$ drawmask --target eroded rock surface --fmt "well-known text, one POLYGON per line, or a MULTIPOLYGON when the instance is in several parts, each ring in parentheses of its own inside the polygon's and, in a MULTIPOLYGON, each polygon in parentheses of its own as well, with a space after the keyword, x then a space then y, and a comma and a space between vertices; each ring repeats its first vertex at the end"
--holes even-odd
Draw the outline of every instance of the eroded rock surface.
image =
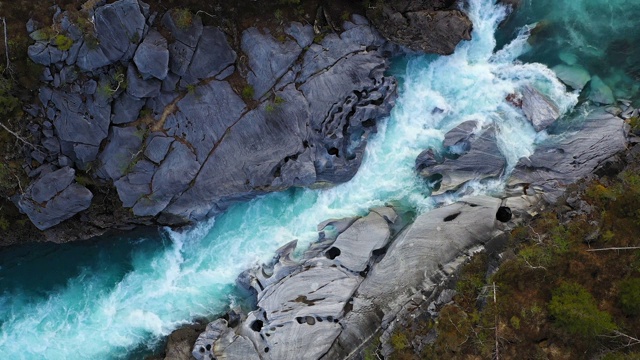
POLYGON ((497 179, 502 176, 507 163, 498 146, 495 127, 489 126, 483 129, 477 129, 477 121, 468 121, 461 124, 447 133, 444 142, 444 154, 438 155, 431 150, 424 151, 418 158, 416 164, 421 176, 425 178, 431 185, 434 195, 457 189, 466 183, 473 180, 481 181, 491 179, 497 179))
POLYGON ((386 58, 393 49, 363 17, 343 23, 344 32, 329 34, 314 44, 314 31, 310 25, 293 23, 285 27, 285 40, 277 39, 265 29, 250 28, 243 31, 240 43, 244 58, 240 60, 221 29, 202 25, 201 19, 195 14, 187 24, 177 21, 178 11, 169 11, 153 26, 156 17, 141 0, 121 0, 94 9, 95 23, 91 36, 82 36, 76 21, 65 12, 59 12, 54 20, 64 24, 62 33, 73 42, 70 49, 56 45, 36 30, 31 36, 36 40, 29 53, 33 60, 46 66, 39 98, 42 106, 33 110, 48 118, 53 125, 43 139, 43 148, 51 152, 34 151, 33 158, 54 168, 67 166, 85 170, 99 181, 113 182, 124 206, 132 209, 134 216, 154 219, 156 223, 174 225, 196 221, 219 212, 238 201, 244 201, 257 195, 294 186, 326 186, 350 180, 359 168, 369 135, 376 130, 376 120, 389 114, 395 97, 396 81, 384 74, 388 64, 386 58), (233 85, 227 80, 234 75, 233 85))
POLYGON ((75 172, 73 168, 65 167, 55 171, 45 174, 32 183, 25 191, 20 198, 18 204, 20 208, 30 219, 38 229, 44 230, 58 224, 63 221, 88 208, 94 195, 87 188, 75 182, 75 172))
POLYGON ((627 145, 627 133, 623 120, 600 109, 596 109, 587 116, 582 127, 569 133, 552 136, 536 148, 535 153, 529 157, 520 159, 508 181, 509 186, 516 188, 528 187, 543 193, 547 196, 549 201, 553 202, 566 186, 596 171, 605 165, 610 158, 626 149, 627 145))
POLYGON ((193 352, 195 359, 226 358, 284 359, 332 359, 345 358, 361 343, 373 335, 381 328, 386 329, 398 313, 410 304, 415 305, 418 296, 425 300, 423 293, 433 291, 443 278, 457 266, 455 260, 474 247, 491 239, 499 232, 495 216, 502 201, 494 198, 477 197, 420 215, 414 223, 398 235, 395 229, 400 219, 391 208, 373 209, 366 217, 331 221, 319 227, 332 226, 338 231, 336 238, 325 239, 321 242, 323 250, 307 252, 304 258, 296 262, 289 257, 296 244, 286 246, 280 250, 273 265, 264 266, 240 277, 242 283, 253 288, 257 292, 258 306, 238 327, 229 327, 223 319, 210 324, 196 342, 193 352), (397 237, 387 250, 387 245, 393 236, 397 237))

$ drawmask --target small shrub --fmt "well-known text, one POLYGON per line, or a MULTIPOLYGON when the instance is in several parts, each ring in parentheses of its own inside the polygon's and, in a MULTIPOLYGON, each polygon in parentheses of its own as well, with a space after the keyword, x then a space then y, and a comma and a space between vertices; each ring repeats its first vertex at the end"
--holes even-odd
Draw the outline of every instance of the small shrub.
POLYGON ((640 314, 640 278, 634 278, 625 280, 620 284, 619 301, 622 311, 627 315, 635 316, 640 314))
POLYGON ((71 48, 73 44, 73 40, 66 36, 61 34, 55 36, 53 40, 54 44, 59 50, 63 51, 67 51, 71 48))
POLYGON ((274 102, 276 105, 280 105, 284 103, 285 101, 282 97, 278 96, 276 96, 274 100, 274 102))
POLYGON ((196 85, 194 84, 190 84, 186 86, 187 92, 190 94, 194 94, 196 89, 196 85))
POLYGON ((246 85, 242 90, 241 95, 245 100, 249 100, 253 98, 255 93, 254 88, 250 85, 246 85))
POLYGON ((400 351, 407 349, 410 345, 410 343, 407 337, 404 333, 396 332, 390 337, 390 342, 392 346, 395 350, 400 351))
POLYGON ((549 304, 549 311, 555 320, 556 325, 565 330, 569 333, 586 337, 592 337, 610 332, 618 328, 613 322, 611 315, 606 312, 599 310, 593 297, 585 288, 578 284, 574 283, 562 283, 553 293, 552 298, 549 304))
POLYGON ((517 330, 521 329, 520 328, 520 318, 514 315, 510 319, 510 323, 513 328, 517 330))

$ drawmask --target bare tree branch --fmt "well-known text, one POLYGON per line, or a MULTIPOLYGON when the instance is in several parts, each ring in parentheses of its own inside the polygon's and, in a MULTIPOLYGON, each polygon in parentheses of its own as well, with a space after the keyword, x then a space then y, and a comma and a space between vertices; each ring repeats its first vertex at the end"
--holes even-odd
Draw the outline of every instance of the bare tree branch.
POLYGON ((589 252, 603 251, 620 250, 636 250, 640 249, 640 246, 635 246, 637 247, 613 247, 607 248, 593 249, 589 249, 585 251, 589 252))
POLYGON ((17 139, 35 149, 38 149, 39 147, 26 140, 19 135, 15 132, 10 129, 2 123, 0 121, 0 127, 4 128, 5 130, 11 134, 17 139))
POLYGON ((11 67, 9 53, 8 39, 7 30, 7 26, 5 17, 2 17, 2 19, 4 30, 4 39, 5 49, 6 63, 6 67, 3 72, 4 74, 4 71, 10 71, 11 67))

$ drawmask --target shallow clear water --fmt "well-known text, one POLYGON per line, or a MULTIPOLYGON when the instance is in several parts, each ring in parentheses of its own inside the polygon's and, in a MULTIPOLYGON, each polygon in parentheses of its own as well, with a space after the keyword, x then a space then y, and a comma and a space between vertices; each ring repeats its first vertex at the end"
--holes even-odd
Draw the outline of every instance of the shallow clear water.
MULTIPOLYGON (((507 11, 487 0, 471 0, 468 11, 474 23, 473 40, 460 45, 454 54, 448 57, 422 56, 396 62, 393 73, 401 79, 400 96, 390 118, 381 122, 376 135, 370 140, 361 169, 350 182, 325 190, 295 189, 262 197, 233 207, 224 214, 184 232, 163 231, 124 239, 111 239, 67 245, 31 245, 2 251, 0 258, 0 359, 101 359, 141 357, 146 349, 154 349, 162 337, 193 319, 220 313, 242 300, 233 282, 242 270, 269 259, 278 247, 297 238, 301 248, 317 238, 316 225, 325 219, 363 214, 371 207, 388 204, 421 212, 434 207, 427 188, 414 172, 415 157, 426 148, 439 145, 447 131, 464 121, 472 119, 497 126, 500 146, 512 167, 519 157, 531 155, 537 141, 544 139, 544 133, 537 133, 505 99, 523 84, 533 84, 556 102, 563 111, 569 111, 577 102, 577 94, 567 93, 548 68, 539 64, 525 64, 514 61, 529 49, 526 30, 511 37, 512 41, 495 54, 495 31, 507 11)), ((497 191, 502 183, 475 185, 478 191, 497 191)))
POLYGON ((517 29, 528 24, 538 24, 530 40, 532 50, 521 58, 528 62, 540 62, 552 67, 559 64, 576 64, 586 68, 591 75, 597 75, 602 78, 618 98, 636 98, 640 90, 640 34, 638 27, 638 18, 640 14, 640 1, 636 0, 521 0, 521 5, 518 11, 513 14, 504 25, 500 38, 500 43, 506 43, 517 29))

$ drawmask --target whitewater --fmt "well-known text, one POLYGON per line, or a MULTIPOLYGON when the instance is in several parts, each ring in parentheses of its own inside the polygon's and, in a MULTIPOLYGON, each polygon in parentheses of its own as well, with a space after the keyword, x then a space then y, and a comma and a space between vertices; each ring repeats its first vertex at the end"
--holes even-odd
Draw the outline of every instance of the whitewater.
MULTIPOLYGON (((516 59, 528 50, 529 29, 525 28, 506 46, 496 53, 495 31, 507 13, 507 9, 488 0, 470 0, 466 11, 474 23, 473 40, 460 44, 452 56, 415 56, 401 60, 393 69, 401 84, 399 97, 390 117, 379 122, 377 133, 370 139, 361 168, 353 179, 345 184, 322 190, 296 189, 268 195, 233 207, 223 214, 180 233, 166 228, 158 238, 146 235, 127 241, 127 245, 117 250, 115 245, 92 249, 87 261, 81 262, 53 286, 37 291, 9 279, 27 265, 16 262, 0 269, 0 359, 106 359, 131 357, 133 352, 155 349, 163 337, 194 319, 222 313, 241 300, 234 284, 239 272, 269 259, 277 248, 297 238, 302 249, 317 238, 317 224, 327 219, 365 214, 370 208, 387 204, 421 213, 435 207, 428 188, 415 172, 415 158, 425 149, 440 146, 446 132, 464 121, 471 120, 496 125, 500 147, 511 169, 520 157, 531 155, 537 143, 545 139, 545 132, 537 133, 521 113, 506 101, 506 97, 526 84, 532 84, 556 103, 564 114, 577 104, 578 94, 568 92, 545 65, 520 63, 516 59)), ((476 193, 499 192, 505 184, 498 182, 474 185, 476 193)), ((51 264, 66 259, 60 253, 53 252, 31 260, 51 264)), ((80 250, 66 255, 82 256, 80 250)), ((455 201, 456 195, 451 195, 448 201, 455 201)))

